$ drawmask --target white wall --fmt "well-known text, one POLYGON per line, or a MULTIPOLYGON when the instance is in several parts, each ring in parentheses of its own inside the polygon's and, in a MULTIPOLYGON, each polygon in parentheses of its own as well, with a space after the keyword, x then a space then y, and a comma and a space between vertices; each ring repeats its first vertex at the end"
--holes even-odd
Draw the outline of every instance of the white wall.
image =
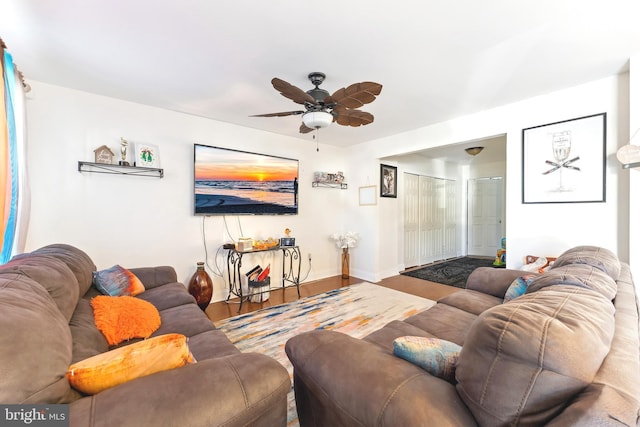
MULTIPOLYGON (((195 270, 196 262, 205 259, 202 230, 204 225, 210 265, 225 265, 225 258, 215 256, 218 247, 241 236, 238 217, 245 236, 256 238, 283 237, 285 228, 289 227, 301 248, 303 277, 308 269, 307 254, 312 253, 312 269, 308 280, 339 274, 339 252, 328 235, 344 230, 344 219, 354 202, 346 190, 311 187, 314 171, 344 171, 348 182, 349 172, 345 158, 336 147, 321 146, 317 153, 315 142, 278 135, 31 81, 32 89, 27 100, 28 134, 28 164, 32 197, 32 209, 26 251, 57 242, 73 244, 87 252, 100 269, 119 263, 126 267, 169 265, 176 267, 179 280, 186 283, 195 270), (227 216, 227 225, 232 237, 227 234, 223 217, 197 217, 192 214, 193 146, 195 142, 299 159, 299 216, 227 216), (157 144, 165 178, 155 178, 83 173, 77 171, 78 160, 93 161, 95 148, 105 144, 119 155, 119 140, 121 136, 129 141, 157 144)), ((244 258, 244 265, 272 262, 272 277, 280 277, 280 256, 271 253, 262 257, 244 258)), ((227 293, 223 279, 214 278, 214 300, 226 299, 227 293)))
MULTIPOLYGON (((629 231, 629 216, 618 210, 620 198, 628 197, 619 183, 620 167, 614 157, 618 147, 625 144, 618 131, 628 127, 628 74, 623 74, 523 101, 386 138, 351 147, 352 155, 367 153, 366 159, 360 154, 356 174, 372 173, 381 159, 435 147, 502 134, 506 134, 506 174, 507 264, 511 269, 520 266, 526 254, 554 256, 573 246, 584 244, 598 245, 613 250, 623 261, 628 261, 629 231), (607 136, 606 203, 589 203, 525 205, 521 203, 521 146, 521 133, 523 128, 601 113, 607 112, 607 136)), ((399 254, 390 252, 389 248, 400 246, 387 244, 383 247, 367 247, 368 252, 361 257, 370 260, 377 260, 378 264, 366 266, 373 271, 379 273, 378 278, 394 270, 401 258, 399 254)), ((378 231, 385 234, 386 242, 400 241, 402 233, 401 224, 394 220, 401 215, 402 206, 397 200, 389 199, 382 202, 386 218, 381 218, 381 222, 394 225, 378 231)))
MULTIPOLYGON (((203 218, 192 216, 192 146, 196 142, 300 159, 300 212, 297 216, 240 217, 244 234, 255 238, 280 237, 286 227, 292 229, 303 255, 303 274, 307 267, 307 253, 313 253, 313 267, 310 280, 335 275, 340 272, 339 253, 327 236, 335 232, 351 230, 361 233, 361 243, 351 252, 352 275, 374 282, 397 273, 402 261, 402 182, 398 182, 399 199, 379 198, 376 206, 358 206, 358 186, 379 184, 379 160, 438 146, 505 134, 506 138, 506 170, 507 266, 518 267, 526 254, 555 255, 572 246, 588 243, 613 249, 623 261, 629 260, 629 212, 618 207, 629 196, 628 184, 620 183, 621 170, 614 156, 618 148, 627 143, 629 124, 629 74, 623 74, 594 82, 345 149, 321 145, 319 154, 315 151, 315 143, 35 82, 27 102, 28 132, 28 157, 32 194, 32 210, 26 250, 32 250, 48 243, 65 242, 84 248, 101 269, 119 263, 127 267, 166 264, 175 266, 180 280, 186 282, 195 269, 195 262, 204 259, 202 239, 203 218), (522 205, 521 200, 521 132, 523 128, 600 113, 607 112, 607 203, 522 205), (93 149, 105 144, 116 149, 121 135, 130 141, 158 144, 165 179, 78 173, 77 160, 93 160, 93 149), (310 187, 315 170, 344 171, 350 187, 346 190, 310 187)), ((210 265, 216 250, 222 243, 230 241, 221 216, 204 219, 210 265)), ((216 278, 214 300, 227 297, 223 281, 216 278)), ((236 217, 228 217, 228 226, 233 238, 241 236, 236 217)), ((405 170, 397 163, 399 179, 405 170)), ((263 261, 279 263, 278 258, 263 261)))
MULTIPOLYGON (((628 197, 627 212, 631 221, 629 232, 630 250, 630 265, 635 278, 635 284, 640 293, 640 246, 640 196, 640 170, 628 170, 623 173, 624 182, 627 186, 625 195, 628 197)), ((632 57, 630 61, 629 115, 629 125, 628 132, 626 136, 627 142, 633 135, 633 139, 629 143, 637 146, 640 145, 640 52, 632 57)), ((626 146, 626 141, 621 144, 626 146)))

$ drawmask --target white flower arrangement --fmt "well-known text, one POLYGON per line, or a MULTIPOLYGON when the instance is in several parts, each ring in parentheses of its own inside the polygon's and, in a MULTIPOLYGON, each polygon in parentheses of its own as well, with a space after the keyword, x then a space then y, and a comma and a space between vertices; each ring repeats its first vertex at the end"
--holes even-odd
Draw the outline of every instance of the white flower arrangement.
POLYGON ((329 237, 336 242, 337 247, 342 249, 355 247, 359 239, 359 234, 355 232, 347 232, 343 234, 335 233, 329 237))

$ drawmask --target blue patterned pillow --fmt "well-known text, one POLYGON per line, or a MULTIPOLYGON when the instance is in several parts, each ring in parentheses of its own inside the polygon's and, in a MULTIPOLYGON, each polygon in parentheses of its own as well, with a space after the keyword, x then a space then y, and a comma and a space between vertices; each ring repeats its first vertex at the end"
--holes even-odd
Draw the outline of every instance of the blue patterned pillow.
POLYGON ((118 265, 114 265, 113 267, 93 273, 93 283, 102 294, 110 296, 135 296, 145 291, 145 288, 139 278, 130 271, 118 265))
POLYGON ((517 278, 513 281, 507 290, 504 298, 503 303, 506 303, 518 297, 523 295, 528 287, 536 276, 537 275, 526 275, 517 278))
POLYGON ((454 343, 442 339, 412 336, 407 336, 394 339, 393 346, 394 355, 410 362, 422 368, 431 374, 455 384, 455 369, 458 359, 460 351, 462 347, 454 343))

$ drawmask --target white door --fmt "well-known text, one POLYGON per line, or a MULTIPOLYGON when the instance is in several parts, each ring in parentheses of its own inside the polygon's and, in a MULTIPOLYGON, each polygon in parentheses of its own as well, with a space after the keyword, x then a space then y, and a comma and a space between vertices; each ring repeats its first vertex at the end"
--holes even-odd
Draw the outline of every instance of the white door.
POLYGON ((414 266, 419 265, 419 179, 418 175, 404 173, 404 180, 403 202, 404 206, 404 267, 407 268, 414 266))
POLYGON ((489 256, 495 256, 497 251, 500 247, 500 242, 503 235, 502 204, 503 185, 501 176, 496 178, 469 179, 468 184, 468 227, 467 238, 468 246, 467 251, 468 255, 489 256))

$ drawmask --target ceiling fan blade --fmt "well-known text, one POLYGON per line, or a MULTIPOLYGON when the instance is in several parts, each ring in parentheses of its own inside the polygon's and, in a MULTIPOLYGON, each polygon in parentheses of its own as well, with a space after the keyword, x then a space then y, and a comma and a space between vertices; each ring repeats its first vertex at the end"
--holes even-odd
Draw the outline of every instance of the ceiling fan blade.
POLYGON ((299 131, 300 133, 304 134, 312 132, 314 129, 307 127, 303 122, 300 126, 299 131))
POLYGON ((294 115, 304 114, 306 111, 290 111, 286 112, 282 112, 272 113, 253 115, 249 116, 250 117, 280 117, 294 115))
POLYGON ((354 109, 338 108, 333 110, 334 116, 334 121, 341 125, 345 126, 349 126, 356 127, 371 124, 374 120, 374 116, 370 113, 354 109))
POLYGON ((310 95, 298 87, 294 86, 287 82, 278 78, 273 78, 271 82, 274 88, 280 92, 280 94, 296 103, 304 105, 306 103, 316 104, 316 100, 310 95))
POLYGON ((382 85, 374 82, 362 82, 360 83, 355 83, 345 88, 341 88, 335 92, 325 100, 325 104, 329 104, 330 102, 338 104, 347 108, 357 108, 374 101, 377 95, 381 94, 382 85))

